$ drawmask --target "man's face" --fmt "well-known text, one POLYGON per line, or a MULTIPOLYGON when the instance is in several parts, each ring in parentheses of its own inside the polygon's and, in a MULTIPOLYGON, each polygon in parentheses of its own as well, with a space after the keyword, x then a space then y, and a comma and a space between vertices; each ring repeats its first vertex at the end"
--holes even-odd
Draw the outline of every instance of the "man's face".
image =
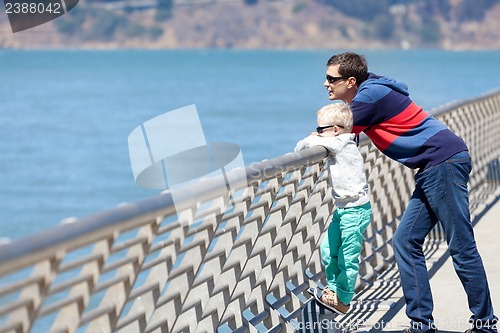
POLYGON ((341 100, 349 104, 350 104, 353 98, 352 91, 348 88, 348 84, 349 78, 341 76, 338 71, 340 65, 332 65, 328 67, 326 73, 326 78, 324 84, 329 94, 329 100, 341 100))

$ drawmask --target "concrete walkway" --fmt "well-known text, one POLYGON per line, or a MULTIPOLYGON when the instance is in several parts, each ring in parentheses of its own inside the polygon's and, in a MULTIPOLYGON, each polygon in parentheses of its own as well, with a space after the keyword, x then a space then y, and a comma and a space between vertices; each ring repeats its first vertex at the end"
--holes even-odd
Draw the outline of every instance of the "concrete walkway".
MULTIPOLYGON (((453 268, 451 259, 449 255, 444 263, 430 279, 435 306, 434 317, 440 332, 463 332, 469 328, 468 320, 471 314, 468 308, 466 296, 462 286, 453 268)), ((500 233, 500 201, 491 207, 487 212, 477 223, 474 228, 475 235, 478 248, 483 260, 487 274, 494 308, 498 317, 500 313, 500 241, 499 237, 500 233)), ((378 327, 387 332, 399 332, 409 324, 405 311, 404 301, 400 300, 392 311, 386 314, 387 320, 378 323, 378 327)), ((402 296, 401 292, 396 296, 402 296)))

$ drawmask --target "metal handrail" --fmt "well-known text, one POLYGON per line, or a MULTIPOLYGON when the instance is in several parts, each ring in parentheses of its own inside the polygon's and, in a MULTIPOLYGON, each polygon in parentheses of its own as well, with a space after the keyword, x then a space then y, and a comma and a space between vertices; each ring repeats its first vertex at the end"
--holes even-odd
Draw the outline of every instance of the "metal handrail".
POLYGON ((182 191, 184 199, 173 201, 171 192, 167 191, 159 195, 132 203, 123 204, 118 207, 81 218, 70 223, 50 228, 42 232, 22 238, 16 242, 0 245, 0 276, 14 270, 33 264, 50 255, 54 255, 62 249, 77 248, 88 243, 97 241, 117 229, 126 229, 142 226, 144 219, 151 220, 158 216, 168 216, 176 213, 177 209, 184 209, 196 203, 212 199, 226 193, 227 187, 220 184, 232 185, 233 189, 240 189, 254 182, 273 178, 280 174, 290 172, 322 161, 328 154, 326 149, 322 147, 315 147, 308 150, 288 154, 268 160, 254 163, 246 167, 244 172, 237 170, 228 173, 225 178, 221 175, 192 184, 186 186, 182 191))

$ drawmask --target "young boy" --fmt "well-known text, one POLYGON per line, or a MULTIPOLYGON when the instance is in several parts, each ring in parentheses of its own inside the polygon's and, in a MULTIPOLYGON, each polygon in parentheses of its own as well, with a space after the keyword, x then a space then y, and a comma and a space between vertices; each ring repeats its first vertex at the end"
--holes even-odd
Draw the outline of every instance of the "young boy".
POLYGON ((325 106, 318 111, 317 116, 318 130, 296 144, 296 151, 319 145, 324 146, 329 152, 329 174, 336 208, 333 213, 333 217, 327 232, 320 246, 320 252, 326 275, 327 285, 322 292, 317 290, 313 293, 319 303, 339 314, 345 314, 349 309, 353 296, 359 268, 359 258, 362 248, 363 235, 371 220, 372 215, 368 192, 368 185, 365 177, 362 157, 354 140, 355 135, 351 133, 353 122, 352 112, 347 105, 338 103, 325 106))

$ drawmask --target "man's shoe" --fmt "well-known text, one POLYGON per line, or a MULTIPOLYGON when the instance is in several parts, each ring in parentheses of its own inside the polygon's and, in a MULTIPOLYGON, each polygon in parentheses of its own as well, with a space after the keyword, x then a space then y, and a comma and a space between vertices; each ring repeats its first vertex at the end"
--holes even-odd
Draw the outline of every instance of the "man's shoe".
POLYGON ((418 332, 410 328, 406 328, 401 332, 404 333, 416 333, 418 332))
MULTIPOLYGON (((402 332, 403 333, 421 333, 422 331, 412 329, 411 327, 409 327, 405 328, 402 332)), ((433 331, 436 333, 439 331, 436 329, 433 331)), ((474 333, 476 332, 472 332, 470 333, 474 333)))

